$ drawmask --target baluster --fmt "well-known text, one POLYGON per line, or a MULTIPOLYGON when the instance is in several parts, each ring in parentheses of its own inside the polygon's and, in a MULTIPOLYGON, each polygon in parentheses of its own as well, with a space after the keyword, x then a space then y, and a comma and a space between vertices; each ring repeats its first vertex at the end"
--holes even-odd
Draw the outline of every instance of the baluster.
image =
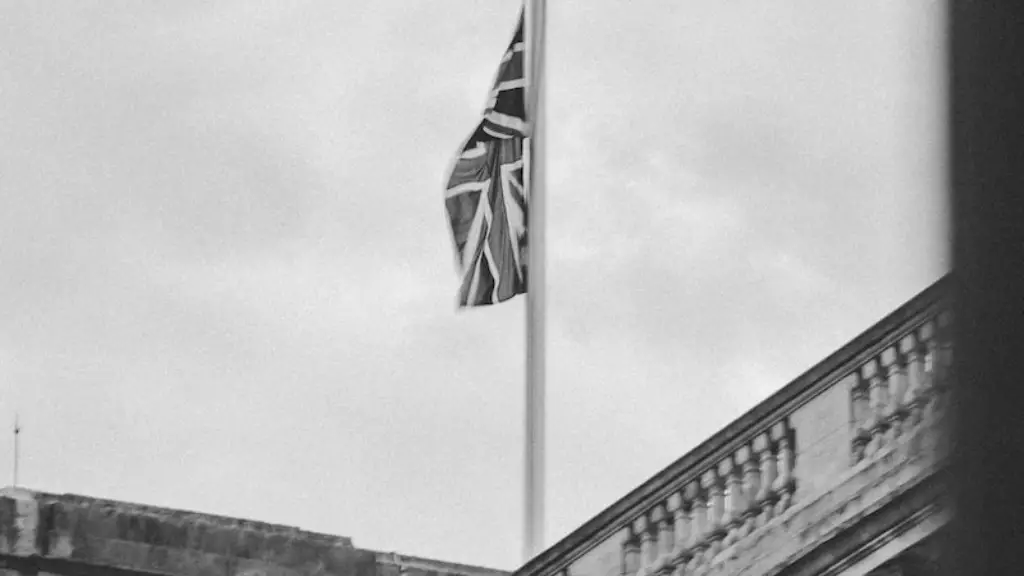
POLYGON ((688 547, 692 555, 688 563, 688 568, 691 572, 699 565, 703 558, 703 553, 707 546, 706 536, 708 532, 707 509, 707 499, 706 494, 701 492, 698 480, 693 480, 686 487, 685 498, 691 502, 691 533, 688 547))
POLYGON ((683 566, 690 557, 688 547, 691 536, 691 520, 689 512, 687 510, 687 503, 685 500, 684 493, 680 492, 673 495, 678 503, 673 512, 675 527, 674 534, 675 542, 671 554, 674 562, 678 562, 683 566))
POLYGON ((894 441, 901 433, 904 416, 904 395, 906 387, 906 374, 900 351, 900 343, 898 342, 890 349, 892 353, 892 359, 885 367, 885 375, 887 382, 887 388, 889 392, 888 402, 886 410, 886 416, 890 441, 894 441))
POLYGON ((751 453, 750 446, 744 445, 737 451, 737 461, 742 470, 743 478, 743 495, 744 509, 742 513, 743 526, 739 534, 741 538, 747 536, 755 529, 759 508, 756 500, 759 490, 760 479, 755 455, 751 453))
POLYGON ((657 556, 654 566, 654 570, 659 572, 670 566, 672 542, 672 528, 666 508, 663 504, 659 504, 655 509, 654 515, 657 534, 656 543, 657 541, 657 556))
POLYGON ((756 497, 756 502, 761 511, 758 525, 762 526, 772 520, 774 507, 777 497, 772 488, 777 475, 777 464, 768 433, 766 432, 758 435, 754 441, 754 450, 758 454, 760 462, 761 480, 759 490, 756 497))
POLYGON ((777 493, 779 500, 776 506, 775 515, 779 515, 789 507, 794 489, 793 464, 793 456, 788 427, 784 421, 775 424, 771 429, 772 437, 778 447, 778 475, 773 486, 773 490, 777 493))
POLYGON ((637 573, 638 576, 646 576, 652 573, 653 561, 654 561, 653 552, 654 548, 653 543, 653 537, 648 515, 646 512, 637 521, 636 530, 640 537, 641 544, 640 549, 640 567, 637 573))
POLYGON ((925 372, 926 376, 924 380, 924 400, 922 404, 922 421, 932 422, 935 411, 936 398, 940 389, 939 378, 940 369, 938 360, 939 352, 938 336, 931 322, 926 325, 930 328, 931 334, 926 343, 925 372))
POLYGON ((872 361, 868 361, 859 370, 859 377, 864 384, 867 396, 867 402, 865 408, 865 418, 863 421, 863 434, 865 435, 866 441, 864 448, 864 457, 872 455, 877 443, 873 441, 873 436, 872 431, 877 427, 877 419, 874 407, 874 401, 877 396, 877 391, 874 390, 871 374, 873 367, 872 361))
POLYGON ((947 311, 938 314, 936 334, 933 338, 935 342, 935 357, 934 366, 935 376, 932 381, 933 386, 931 415, 933 420, 937 417, 942 417, 948 401, 947 393, 951 384, 952 366, 952 343, 951 339, 952 325, 952 314, 947 311))
POLYGON ((636 532, 632 524, 627 527, 628 534, 623 547, 622 570, 623 576, 631 576, 638 573, 640 566, 640 549, 636 532))
POLYGON ((867 455, 872 455, 884 446, 884 432, 886 428, 885 410, 887 405, 886 398, 885 382, 881 374, 881 363, 879 359, 872 359, 864 366, 872 369, 869 379, 869 397, 870 407, 869 430, 871 438, 866 451, 867 455))
POLYGON ((719 553, 722 548, 721 544, 725 534, 723 527, 722 520, 724 513, 724 493, 716 469, 712 468, 704 473, 701 478, 702 486, 708 494, 709 505, 708 509, 709 549, 707 555, 709 560, 719 553))
POLYGON ((944 310, 937 313, 936 318, 937 329, 940 334, 940 343, 946 343, 949 339, 950 332, 952 328, 953 320, 953 312, 950 310, 944 310))
POLYGON ((851 390, 851 416, 853 424, 852 455, 853 465, 864 459, 866 447, 870 440, 869 424, 870 416, 870 407, 868 399, 868 384, 862 373, 862 370, 858 370, 853 373, 854 379, 851 390))
POLYGON ((932 364, 934 360, 933 353, 935 346, 935 331, 933 322, 929 320, 923 324, 920 329, 921 338, 922 356, 924 371, 924 377, 922 381, 923 388, 928 390, 932 387, 933 369, 932 364))
POLYGON ((948 386, 953 354, 952 341, 952 313, 947 311, 941 313, 938 318, 937 340, 938 350, 937 361, 939 378, 937 383, 939 390, 945 390, 948 386))
POLYGON ((720 463, 719 470, 726 487, 725 513, 722 522, 727 533, 723 545, 728 547, 742 537, 742 530, 744 522, 745 503, 744 498, 740 465, 736 465, 731 457, 720 463))
POLYGON ((923 402, 925 370, 923 357, 925 350, 923 341, 915 330, 910 336, 910 344, 906 355, 907 373, 907 389, 905 395, 905 400, 907 408, 907 426, 911 428, 916 427, 921 419, 921 406, 923 402))

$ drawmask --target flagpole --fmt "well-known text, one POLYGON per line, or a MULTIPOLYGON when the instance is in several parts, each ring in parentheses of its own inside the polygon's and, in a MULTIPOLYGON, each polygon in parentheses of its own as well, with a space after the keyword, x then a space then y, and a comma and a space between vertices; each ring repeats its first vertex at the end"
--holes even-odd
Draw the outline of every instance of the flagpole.
POLYGON ((546 183, 544 167, 545 155, 544 96, 545 86, 544 53, 546 0, 525 0, 524 40, 526 45, 525 74, 528 84, 527 114, 532 126, 528 149, 528 256, 526 304, 525 484, 524 563, 543 550, 544 506, 545 340, 545 291, 546 285, 545 262, 545 201, 546 183))
POLYGON ((20 431, 19 420, 17 412, 15 416, 14 433, 14 452, 13 475, 13 487, 17 487, 18 483, 19 453, 19 439, 20 431))

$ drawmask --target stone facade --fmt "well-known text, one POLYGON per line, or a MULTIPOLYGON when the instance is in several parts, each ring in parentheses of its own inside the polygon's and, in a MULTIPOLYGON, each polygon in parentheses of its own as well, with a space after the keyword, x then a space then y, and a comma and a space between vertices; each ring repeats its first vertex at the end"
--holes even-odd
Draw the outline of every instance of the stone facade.
POLYGON ((356 548, 349 538, 309 532, 292 527, 64 494, 60 495, 8 488, 0 492, 0 576, 23 576, 255 576, 509 576, 502 571, 356 548))
POLYGON ((937 550, 950 516, 946 495, 947 411, 953 386, 949 279, 942 279, 591 520, 519 569, 514 576, 669 576, 882 575, 929 576, 936 573, 937 550))

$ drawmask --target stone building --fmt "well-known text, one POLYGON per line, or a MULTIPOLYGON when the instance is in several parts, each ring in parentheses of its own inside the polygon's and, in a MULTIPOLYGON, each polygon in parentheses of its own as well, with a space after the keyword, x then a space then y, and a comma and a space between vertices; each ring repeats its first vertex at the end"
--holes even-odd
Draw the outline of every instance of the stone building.
MULTIPOLYGON (((908 302, 516 571, 513 576, 629 576, 750 575, 930 576, 937 573, 937 552, 950 516, 944 477, 947 443, 943 424, 952 384, 948 279, 941 280, 908 302)), ((359 549, 347 538, 305 532, 294 528, 88 498, 7 489, 0 496, 0 576, 57 574, 64 576, 286 576, 301 575, 364 576, 509 576, 500 571, 359 549)))
POLYGON ((536 576, 841 575, 845 576, 882 575, 927 576, 938 573, 938 553, 950 515, 944 474, 948 442, 945 425, 951 379, 949 278, 936 283, 873 326, 516 571, 515 576, 536 576))
POLYGON ((309 532, 290 527, 198 513, 64 494, 59 495, 10 488, 0 491, 0 576, 288 576, 311 575, 352 576, 509 576, 503 571, 356 548, 350 538, 309 532))

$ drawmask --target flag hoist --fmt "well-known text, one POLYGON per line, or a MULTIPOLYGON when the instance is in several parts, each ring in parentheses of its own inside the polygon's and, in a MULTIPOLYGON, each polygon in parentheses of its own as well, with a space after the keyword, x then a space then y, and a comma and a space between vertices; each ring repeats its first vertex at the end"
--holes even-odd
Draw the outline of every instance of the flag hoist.
POLYGON ((456 298, 460 308, 493 305, 524 293, 526 301, 525 472, 524 562, 543 550, 544 486, 545 288, 545 195, 544 56, 546 1, 526 0, 513 38, 501 60, 491 93, 480 122, 464 143, 452 168, 446 190, 446 205, 461 281, 456 298))

